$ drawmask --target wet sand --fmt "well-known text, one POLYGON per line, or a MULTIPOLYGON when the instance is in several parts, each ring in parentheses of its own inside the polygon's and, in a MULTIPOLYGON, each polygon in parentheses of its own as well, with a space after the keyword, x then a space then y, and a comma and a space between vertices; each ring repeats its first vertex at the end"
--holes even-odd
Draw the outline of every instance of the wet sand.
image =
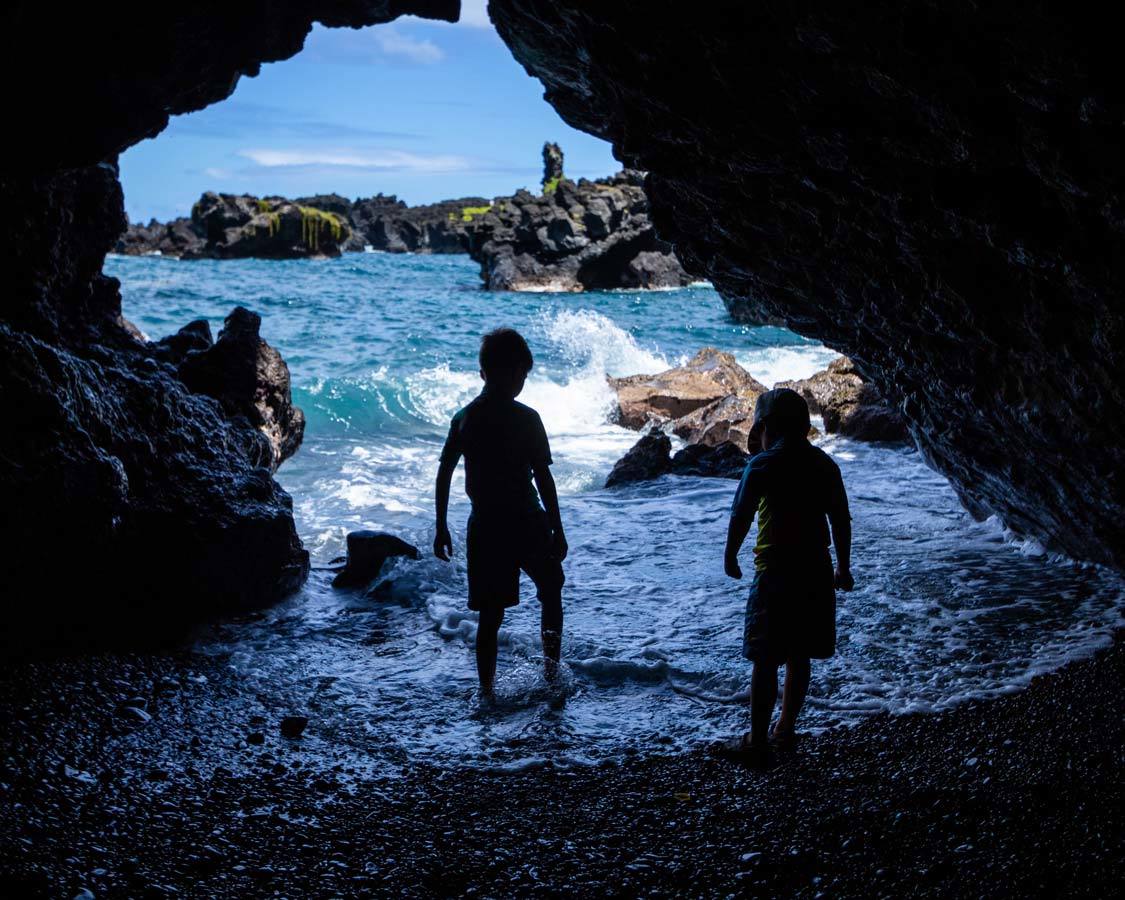
POLYGON ((258 719, 236 680, 194 656, 114 656, 7 665, 0 676, 4 753, 0 783, 0 882, 7 896, 123 896, 576 895, 989 896, 1111 896, 1125 877, 1124 705, 1125 653, 1120 632, 1112 648, 1036 680, 1023 692, 932 715, 875 718, 807 740, 764 774, 713 758, 703 751, 667 757, 649 756, 598 769, 539 769, 507 774, 440 769, 405 761, 401 777, 364 778, 346 753, 310 752, 316 722, 300 741, 281 737, 276 720, 258 719))

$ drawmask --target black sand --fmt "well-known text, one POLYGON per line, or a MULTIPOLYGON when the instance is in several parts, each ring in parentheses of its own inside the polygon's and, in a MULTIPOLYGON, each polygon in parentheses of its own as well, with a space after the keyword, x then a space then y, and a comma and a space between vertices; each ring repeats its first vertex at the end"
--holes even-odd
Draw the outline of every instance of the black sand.
POLYGON ((571 895, 1026 896, 1114 896, 1125 873, 1125 806, 1122 787, 1125 656, 1120 633, 1114 647, 1034 682, 1021 693, 935 715, 884 717, 811 739, 764 775, 699 753, 643 758, 608 768, 498 775, 406 764, 404 777, 371 780, 351 774, 347 756, 334 766, 279 735, 277 722, 250 718, 253 701, 216 667, 202 684, 185 675, 208 671, 198 657, 108 657, 6 666, 0 686, 4 749, 0 789, 0 882, 7 896, 76 896, 84 887, 97 896, 571 895), (151 721, 122 710, 123 701, 144 699, 151 721))

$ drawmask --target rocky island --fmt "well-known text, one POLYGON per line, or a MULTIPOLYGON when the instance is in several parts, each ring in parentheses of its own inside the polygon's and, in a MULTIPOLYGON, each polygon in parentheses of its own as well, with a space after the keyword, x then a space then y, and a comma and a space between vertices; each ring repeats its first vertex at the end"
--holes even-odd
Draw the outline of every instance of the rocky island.
POLYGON ((468 253, 480 264, 483 287, 492 290, 572 291, 686 286, 692 280, 674 256, 670 245, 658 239, 649 217, 642 173, 628 169, 606 179, 573 181, 564 175, 562 150, 551 142, 543 147, 544 171, 539 195, 524 190, 500 198, 467 197, 412 207, 391 194, 352 200, 335 193, 293 199, 205 192, 189 215, 166 223, 130 224, 118 240, 114 251, 128 255, 157 254, 189 259, 337 257, 344 251, 361 252, 367 249, 395 253, 468 253))

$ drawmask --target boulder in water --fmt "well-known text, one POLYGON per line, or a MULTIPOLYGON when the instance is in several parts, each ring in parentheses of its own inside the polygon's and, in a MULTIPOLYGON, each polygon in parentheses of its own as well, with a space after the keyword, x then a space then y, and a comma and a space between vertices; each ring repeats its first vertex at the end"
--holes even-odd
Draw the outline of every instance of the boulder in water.
POLYGON ((781 382, 775 387, 788 387, 800 393, 808 402, 811 412, 822 416, 826 431, 865 441, 903 441, 910 438, 903 417, 884 400, 875 386, 865 381, 848 357, 839 357, 831 362, 827 369, 803 380, 781 382))
POLYGON ((622 484, 653 479, 665 474, 705 477, 739 478, 750 456, 733 443, 725 442, 712 446, 701 444, 689 445, 671 455, 671 439, 663 431, 656 430, 645 435, 617 462, 606 481, 606 488, 622 484))
MULTIPOLYGON (((737 401, 725 412, 742 417, 747 403, 751 413, 756 396, 768 390, 736 362, 732 354, 712 348, 703 348, 686 365, 653 375, 637 375, 607 379, 618 396, 617 422, 627 428, 640 429, 650 422, 663 422, 679 419, 710 405, 735 395, 737 401)), ((720 415, 717 407, 712 417, 684 424, 684 430, 711 433, 717 426, 720 415)), ((725 436, 712 442, 719 443, 729 438, 725 436)))
POLYGON ((347 547, 347 555, 332 583, 333 587, 362 587, 371 583, 380 573, 387 559, 398 556, 406 556, 412 559, 420 559, 420 553, 416 547, 387 532, 360 530, 348 534, 346 539, 347 547))
POLYGON ((612 487, 620 484, 653 479, 668 472, 670 468, 671 439, 661 431, 652 431, 641 438, 615 465, 605 483, 605 487, 612 487))

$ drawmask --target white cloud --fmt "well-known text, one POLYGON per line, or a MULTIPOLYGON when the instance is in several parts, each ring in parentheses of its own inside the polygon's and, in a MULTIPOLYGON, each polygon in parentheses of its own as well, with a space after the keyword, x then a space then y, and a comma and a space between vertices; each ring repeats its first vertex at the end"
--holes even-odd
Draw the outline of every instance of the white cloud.
POLYGON ((315 166, 424 173, 462 171, 470 168, 469 159, 455 155, 424 155, 395 150, 358 151, 352 150, 283 150, 250 148, 239 151, 239 155, 262 167, 269 168, 315 166))
POLYGON ((417 40, 401 33, 388 24, 373 30, 374 37, 384 55, 395 57, 400 57, 412 62, 422 64, 432 64, 441 61, 445 54, 438 46, 428 39, 417 40))
POLYGON ((230 170, 214 167, 208 167, 203 170, 203 173, 209 177, 217 179, 225 179, 231 176, 230 170))

